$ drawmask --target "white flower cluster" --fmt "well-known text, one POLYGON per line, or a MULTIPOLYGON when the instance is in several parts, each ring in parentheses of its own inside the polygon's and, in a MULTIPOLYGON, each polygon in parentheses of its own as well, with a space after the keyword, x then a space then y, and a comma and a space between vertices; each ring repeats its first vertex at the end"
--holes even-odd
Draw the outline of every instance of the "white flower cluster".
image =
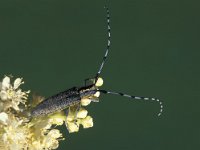
MULTIPOLYGON (((79 130, 80 125, 84 126, 82 127, 84 128, 88 128, 93 127, 93 118, 91 116, 87 116, 88 112, 88 111, 81 107, 78 113, 76 112, 77 108, 75 107, 70 107, 70 109, 67 117, 65 123, 67 128, 69 132, 70 133, 74 132, 78 132, 79 130)), ((82 106, 86 106, 90 104, 91 103, 91 99, 98 101, 99 100, 97 100, 100 95, 100 93, 99 91, 95 93, 91 98, 87 98, 81 99, 81 104, 82 106)), ((103 79, 99 77, 95 85, 97 87, 99 87, 103 85, 103 79)))
POLYGON ((7 109, 12 108, 17 111, 19 111, 19 105, 20 103, 25 104, 25 103, 27 99, 28 94, 30 91, 21 92, 23 91, 18 87, 22 84, 24 84, 24 81, 23 83, 22 78, 17 78, 14 82, 12 86, 10 77, 7 76, 6 75, 0 84, 0 111, 7 111, 7 109))
POLYGON ((21 78, 17 78, 12 85, 11 82, 11 77, 5 76, 0 84, 0 149, 3 150, 47 150, 56 149, 59 145, 58 140, 63 139, 61 134, 59 130, 55 129, 51 129, 52 124, 46 123, 51 119, 47 117, 46 122, 45 122, 40 119, 28 122, 26 121, 29 119, 21 115, 27 107, 26 103, 27 101, 28 95, 30 91, 23 91, 18 87, 24 83, 21 78), (21 104, 25 107, 20 107, 21 104))
MULTIPOLYGON (((11 77, 5 76, 0 84, 0 149, 3 150, 48 150, 57 149, 59 145, 59 141, 64 139, 62 135, 59 130, 52 127, 53 125, 57 125, 56 126, 65 124, 69 132, 70 133, 74 132, 78 132, 81 124, 84 128, 88 128, 93 126, 93 120, 91 116, 87 116, 88 111, 82 108, 77 112, 77 106, 70 107, 67 117, 63 112, 59 112, 48 116, 35 118, 31 120, 24 115, 22 115, 25 111, 29 111, 30 108, 26 105, 27 101, 28 95, 31 91, 23 91, 19 88, 21 84, 23 84, 22 78, 17 78, 11 85, 11 77), (24 107, 19 107, 22 105, 24 107)), ((44 99, 40 96, 38 97, 34 96, 31 104, 33 107, 40 102, 44 99)), ((91 100, 87 98, 81 100, 81 105, 86 106, 90 104, 91 100)), ((97 87, 103 85, 103 81, 100 77, 96 84, 97 87)), ((94 96, 94 98, 98 98, 100 93, 98 91, 94 96)))
POLYGON ((84 128, 88 128, 93 126, 93 120, 91 116, 87 116, 88 112, 88 111, 82 108, 81 108, 77 114, 77 117, 76 114, 75 115, 76 111, 72 110, 74 111, 71 111, 71 108, 69 112, 65 123, 67 128, 69 132, 70 133, 74 132, 78 132, 79 130, 80 125, 84 126, 82 127, 84 128), (76 118, 74 117, 76 116, 76 118))

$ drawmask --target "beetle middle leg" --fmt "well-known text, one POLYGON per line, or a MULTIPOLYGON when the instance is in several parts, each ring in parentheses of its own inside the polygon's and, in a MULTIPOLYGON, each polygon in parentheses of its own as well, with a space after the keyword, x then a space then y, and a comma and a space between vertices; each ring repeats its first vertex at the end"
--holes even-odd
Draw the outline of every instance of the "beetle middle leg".
POLYGON ((77 115, 80 110, 81 106, 81 103, 79 103, 76 108, 75 113, 74 120, 74 122, 77 126, 77 115))
POLYGON ((66 108, 64 111, 67 118, 70 110, 70 107, 66 108))

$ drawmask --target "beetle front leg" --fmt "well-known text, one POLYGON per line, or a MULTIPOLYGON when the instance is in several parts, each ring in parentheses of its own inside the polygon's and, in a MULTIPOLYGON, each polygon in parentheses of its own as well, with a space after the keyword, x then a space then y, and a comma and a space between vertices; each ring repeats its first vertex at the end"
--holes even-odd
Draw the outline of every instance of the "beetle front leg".
POLYGON ((88 98, 93 102, 99 102, 99 98, 97 97, 93 97, 95 96, 88 98))
POLYGON ((85 87, 86 86, 91 85, 95 83, 95 78, 88 78, 84 80, 85 87), (91 83, 92 84, 87 84, 88 82, 89 80, 91 83))

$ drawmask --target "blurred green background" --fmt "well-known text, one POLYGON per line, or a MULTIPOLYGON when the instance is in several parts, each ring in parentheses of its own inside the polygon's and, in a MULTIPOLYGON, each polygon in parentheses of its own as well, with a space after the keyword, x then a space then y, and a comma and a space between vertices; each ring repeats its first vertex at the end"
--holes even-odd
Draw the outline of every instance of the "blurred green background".
POLYGON ((164 103, 164 111, 162 117, 156 117, 159 110, 159 104, 152 102, 136 101, 121 97, 109 95, 102 95, 100 103, 94 103, 88 106, 89 113, 94 119, 94 127, 86 130, 81 129, 80 132, 73 134, 67 134, 66 127, 61 128, 67 140, 61 142, 59 150, 75 150, 79 149, 84 150, 101 150, 105 149, 126 150, 189 150, 200 149, 200 91, 200 16, 199 2, 194 0, 189 1, 183 0, 127 0, 121 1, 73 0, 0 0, 0 73, 1 77, 11 74, 15 77, 23 77, 26 83, 23 89, 31 89, 32 92, 36 92, 46 97, 50 96, 56 93, 74 86, 82 86, 84 78, 93 77, 97 71, 105 51, 107 37, 106 30, 105 10, 103 8, 106 3, 109 6, 111 14, 112 45, 108 60, 102 73, 104 80, 104 89, 119 91, 134 95, 145 96, 155 96, 160 98, 164 103))

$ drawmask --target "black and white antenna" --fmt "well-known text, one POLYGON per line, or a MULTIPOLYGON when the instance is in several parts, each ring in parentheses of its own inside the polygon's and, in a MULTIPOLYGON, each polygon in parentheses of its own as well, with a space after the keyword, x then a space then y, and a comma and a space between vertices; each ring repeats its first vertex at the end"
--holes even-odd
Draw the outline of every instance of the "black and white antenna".
POLYGON ((158 102, 160 105, 160 110, 158 114, 159 117, 161 115, 163 110, 163 105, 161 100, 160 102, 160 100, 156 98, 152 98, 140 96, 134 96, 118 92, 115 92, 103 90, 97 90, 102 93, 107 94, 117 95, 129 98, 137 100, 141 100, 154 101, 158 102))
MULTIPOLYGON (((108 32, 107 44, 106 51, 101 64, 99 70, 96 75, 96 76, 95 80, 96 79, 95 83, 97 82, 98 78, 99 77, 102 70, 105 62, 108 56, 109 51, 111 42, 111 35, 110 20, 110 14, 109 10, 107 6, 105 6, 105 7, 107 14, 107 34, 108 32)), ((118 92, 115 92, 103 90, 96 90, 102 93, 107 94, 117 95, 133 99, 138 100, 142 100, 155 101, 159 103, 160 105, 160 110, 158 114, 159 117, 161 115, 163 110, 163 106, 162 102, 158 99, 156 98, 152 98, 140 96, 133 96, 126 94, 118 92)))
POLYGON ((107 20, 107 34, 108 32, 107 42, 106 51, 101 64, 98 72, 97 73, 95 78, 96 80, 96 82, 98 78, 103 68, 103 67, 108 55, 111 43, 111 39, 110 41, 111 37, 111 33, 110 22, 110 14, 109 10, 107 6, 103 7, 106 9, 107 17, 106 16, 107 20))
MULTIPOLYGON (((107 33, 108 35, 107 40, 107 44, 106 49, 102 62, 98 71, 95 77, 95 83, 90 86, 92 86, 97 84, 98 80, 105 63, 107 59, 111 43, 111 35, 110 18, 110 14, 109 9, 106 5, 104 8, 106 9, 106 12, 107 16, 106 14, 107 24, 107 33)), ((159 103, 160 105, 160 110, 158 114, 159 117, 161 115, 163 110, 163 106, 162 102, 158 99, 156 98, 152 98, 140 96, 134 96, 126 94, 120 92, 116 92, 103 90, 98 89, 94 91, 98 91, 102 93, 107 94, 117 95, 133 99, 138 100, 142 100, 155 101, 159 103)), ((86 84, 86 81, 90 79, 91 78, 87 79, 85 81, 86 84)))

